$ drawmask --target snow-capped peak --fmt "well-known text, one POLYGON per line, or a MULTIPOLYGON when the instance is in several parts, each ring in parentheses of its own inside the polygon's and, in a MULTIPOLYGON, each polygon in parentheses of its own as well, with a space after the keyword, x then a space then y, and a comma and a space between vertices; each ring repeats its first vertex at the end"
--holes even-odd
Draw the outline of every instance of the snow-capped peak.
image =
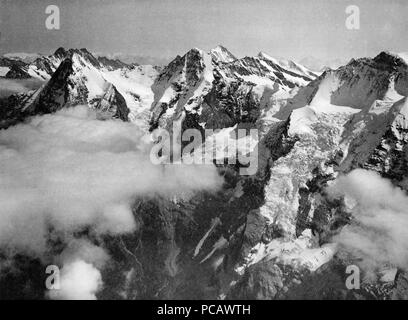
POLYGON ((218 46, 210 50, 210 55, 211 53, 212 58, 216 63, 220 62, 225 63, 227 63, 235 61, 237 58, 227 49, 223 46, 222 45, 218 45, 218 46))

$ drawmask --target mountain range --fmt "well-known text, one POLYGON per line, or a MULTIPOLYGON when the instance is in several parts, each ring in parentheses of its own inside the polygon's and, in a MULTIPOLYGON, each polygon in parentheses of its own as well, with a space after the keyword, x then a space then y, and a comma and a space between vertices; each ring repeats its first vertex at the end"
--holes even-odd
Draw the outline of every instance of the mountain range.
POLYGON ((351 59, 348 63, 316 72, 294 61, 274 58, 263 52, 255 56, 238 58, 221 45, 207 52, 196 48, 174 58, 167 66, 128 64, 118 60, 94 55, 85 49, 57 49, 53 55, 22 58, 6 56, 0 57, 0 81, 38 81, 38 87, 0 96, 0 128, 5 130, 35 115, 48 114, 77 105, 85 105, 96 111, 101 120, 113 118, 134 124, 147 132, 159 127, 169 129, 176 120, 183 119, 182 129, 221 129, 221 134, 241 128, 259 129, 258 170, 255 176, 239 176, 238 165, 217 165, 217 169, 226 181, 218 194, 198 193, 188 200, 157 197, 135 199, 134 211, 140 224, 139 232, 117 239, 108 236, 104 241, 116 262, 104 275, 105 285, 98 298, 224 299, 407 299, 408 267, 390 258, 376 262, 371 281, 364 282, 358 290, 348 290, 345 285, 347 266, 360 263, 366 253, 362 248, 350 251, 339 239, 353 222, 356 213, 344 195, 334 195, 328 191, 341 177, 359 169, 376 173, 394 187, 406 193, 408 189, 408 60, 406 55, 382 52, 373 58, 351 59), (119 273, 127 277, 113 277, 119 273))

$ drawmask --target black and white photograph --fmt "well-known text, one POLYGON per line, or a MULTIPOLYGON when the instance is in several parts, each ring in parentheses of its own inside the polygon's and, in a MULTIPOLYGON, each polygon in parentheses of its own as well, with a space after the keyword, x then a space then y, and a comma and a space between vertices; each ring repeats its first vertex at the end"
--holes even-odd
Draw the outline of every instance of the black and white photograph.
POLYGON ((233 320, 254 313, 257 301, 300 300, 408 300, 408 1, 399 0, 0 0, 0 300, 155 300, 157 306, 148 312, 177 319, 220 315, 233 320), (182 301, 201 301, 196 309, 182 301))

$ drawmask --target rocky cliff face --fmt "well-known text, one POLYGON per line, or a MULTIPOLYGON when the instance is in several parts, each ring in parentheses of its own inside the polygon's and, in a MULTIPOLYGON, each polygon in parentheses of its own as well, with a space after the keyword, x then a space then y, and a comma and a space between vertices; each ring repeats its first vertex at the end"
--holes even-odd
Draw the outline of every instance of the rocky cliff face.
POLYGON ((51 113, 63 108, 83 104, 87 104, 91 108, 99 111, 101 118, 113 117, 128 121, 130 117, 133 122, 138 118, 144 119, 146 110, 150 107, 152 94, 150 89, 151 79, 158 73, 154 67, 139 67, 127 65, 121 62, 103 57, 95 57, 85 49, 71 49, 67 50, 60 48, 52 55, 47 57, 43 56, 37 58, 30 64, 19 61, 7 59, 11 64, 9 73, 14 70, 21 73, 21 78, 34 78, 38 72, 45 82, 39 89, 0 98, 0 104, 2 112, 0 116, 1 127, 5 128, 31 115, 51 113), (37 70, 35 74, 29 70, 37 70))
POLYGON ((185 112, 187 119, 195 118, 196 124, 204 128, 223 128, 232 126, 238 123, 254 122, 263 119, 268 108, 280 107, 276 100, 285 100, 295 94, 298 89, 316 77, 314 73, 291 61, 279 61, 263 53, 255 57, 247 57, 237 60, 229 51, 222 47, 218 47, 206 53, 196 48, 189 51, 182 57, 177 57, 161 72, 152 87, 155 94, 155 100, 152 106, 153 114, 150 125, 154 128, 158 126, 165 127, 185 112))
POLYGON ((126 122, 129 111, 123 97, 117 90, 114 85, 105 80, 103 76, 94 66, 98 62, 88 53, 83 56, 75 52, 70 52, 60 65, 51 78, 35 99, 34 103, 28 106, 24 111, 31 114, 46 113, 52 113, 64 107, 82 104, 87 104, 100 112, 102 117, 106 117, 109 115, 120 118, 126 122))
POLYGON ((349 223, 351 216, 341 199, 330 199, 324 190, 338 175, 360 167, 376 171, 406 191, 405 174, 406 119, 405 112, 406 105, 405 88, 399 83, 405 83, 407 66, 399 57, 384 52, 375 58, 353 61, 335 71, 327 72, 304 88, 287 105, 291 109, 289 135, 298 139, 288 154, 279 158, 271 167, 270 179, 265 188, 265 204, 259 210, 268 220, 268 225, 275 225, 282 231, 280 236, 266 244, 258 243, 244 265, 244 277, 233 292, 253 292, 255 272, 259 272, 263 285, 259 287, 260 295, 264 297, 264 292, 270 292, 269 297, 334 298, 363 299, 368 298, 391 298, 394 278, 388 283, 372 283, 366 285, 357 293, 345 289, 345 266, 353 262, 339 259, 335 249, 331 245, 331 238, 345 225, 349 223), (276 278, 287 279, 277 271, 267 277, 263 268, 254 267, 271 260, 282 270, 289 270, 289 282, 293 272, 302 272, 302 277, 296 277, 296 285, 283 286, 283 291, 276 290, 276 278), (302 292, 306 288, 312 289, 312 293, 302 292), (319 289, 319 281, 326 284, 319 289))

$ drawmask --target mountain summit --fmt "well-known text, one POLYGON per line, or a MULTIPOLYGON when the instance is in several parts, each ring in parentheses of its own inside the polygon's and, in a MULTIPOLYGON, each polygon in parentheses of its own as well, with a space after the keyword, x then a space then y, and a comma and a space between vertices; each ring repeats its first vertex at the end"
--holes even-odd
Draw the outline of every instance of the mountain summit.
POLYGON ((217 64, 219 62, 224 63, 228 63, 238 59, 230 52, 230 51, 223 46, 222 45, 218 45, 218 46, 210 50, 210 53, 212 57, 217 64))

